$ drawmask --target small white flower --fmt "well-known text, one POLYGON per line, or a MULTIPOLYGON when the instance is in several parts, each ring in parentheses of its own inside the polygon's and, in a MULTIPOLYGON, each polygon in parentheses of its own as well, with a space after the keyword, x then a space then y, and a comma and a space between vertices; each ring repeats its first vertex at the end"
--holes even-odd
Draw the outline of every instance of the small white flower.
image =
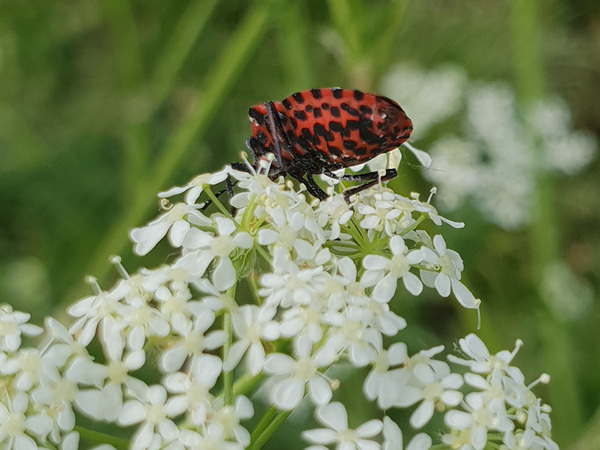
POLYGON ((444 238, 440 235, 436 235, 433 239, 433 243, 435 252, 426 252, 425 261, 439 266, 439 272, 425 270, 421 270, 421 278, 424 284, 430 287, 435 287, 439 294, 443 297, 449 296, 451 289, 460 304, 466 308, 475 309, 479 306, 481 300, 476 299, 467 287, 460 281, 461 277, 461 273, 464 267, 462 259, 458 253, 453 250, 447 248, 444 238))
POLYGON ((506 374, 518 382, 522 383, 524 379, 522 372, 517 368, 509 365, 522 345, 522 341, 517 340, 513 351, 503 350, 493 355, 490 353, 485 344, 477 335, 471 333, 458 341, 462 351, 472 359, 469 360, 461 359, 449 354, 448 359, 452 362, 463 365, 468 366, 471 371, 481 374, 488 374, 497 373, 502 375, 506 374))
POLYGON ((265 359, 265 351, 263 346, 262 339, 269 341, 276 340, 279 336, 279 329, 278 324, 267 315, 260 315, 261 310, 257 307, 253 305, 244 305, 236 311, 232 312, 232 322, 234 331, 239 338, 231 347, 228 357, 224 362, 223 368, 226 372, 234 369, 240 361, 244 354, 247 353, 246 360, 246 365, 248 372, 252 375, 256 375, 262 370, 265 359))
POLYGON ((337 444, 339 449, 352 450, 376 450, 381 448, 380 444, 370 439, 378 435, 383 430, 383 423, 379 420, 371 420, 354 429, 348 428, 348 417, 345 407, 339 402, 332 403, 318 407, 315 414, 316 419, 327 428, 309 430, 302 433, 302 437, 309 442, 322 445, 337 444))
POLYGON ((208 218, 198 211, 199 205, 190 205, 186 203, 178 203, 163 214, 143 227, 139 228, 134 228, 130 233, 130 238, 134 243, 134 250, 137 255, 145 255, 156 246, 156 244, 168 234, 169 241, 172 246, 177 248, 181 246, 187 233, 191 227, 190 222, 200 225, 208 226, 212 223, 208 218))
POLYGON ((462 378, 459 374, 451 373, 449 367, 442 372, 434 371, 430 365, 420 364, 412 370, 415 378, 420 384, 421 395, 423 400, 413 413, 409 421, 410 425, 416 429, 423 427, 433 416, 435 410, 442 410, 446 407, 453 407, 458 405, 462 399, 462 395, 458 390, 463 384, 462 378))
POLYGON ((444 435, 443 440, 445 444, 454 446, 462 444, 469 444, 476 450, 482 450, 486 445, 488 438, 488 431, 494 431, 505 432, 513 429, 514 425, 508 416, 502 398, 496 397, 486 402, 484 395, 477 393, 470 393, 465 398, 465 407, 468 412, 453 410, 448 411, 444 418, 446 424, 450 429, 460 431, 460 434, 450 434, 444 435))
MULTIPOLYGON (((183 245, 188 250, 193 250, 201 266, 206 269, 210 263, 215 259, 216 265, 211 274, 211 282, 221 291, 225 291, 235 284, 237 279, 235 269, 231 260, 230 256, 232 252, 239 248, 244 249, 250 249, 253 245, 253 238, 245 231, 237 232, 236 224, 231 219, 217 216, 215 220, 217 229, 217 235, 197 229, 190 230, 183 245)), ((202 276, 204 271, 198 275, 202 276)))
POLYGON ((411 266, 421 262, 421 252, 417 251, 409 251, 402 237, 398 236, 394 236, 390 239, 389 246, 392 255, 390 259, 377 255, 369 255, 365 256, 362 263, 365 270, 361 282, 368 286, 374 286, 372 297, 378 301, 386 303, 390 301, 396 290, 398 279, 402 279, 404 286, 412 295, 420 295, 423 286, 421 280, 414 274, 410 270, 411 266))
POLYGON ((213 350, 223 345, 226 338, 225 332, 221 330, 208 331, 215 321, 215 314, 210 310, 206 308, 200 307, 196 312, 193 322, 186 322, 182 329, 176 333, 181 335, 181 339, 174 340, 173 344, 162 353, 159 359, 159 368, 164 373, 169 373, 180 369, 187 358, 191 356, 201 355, 207 350, 213 350))
POLYGON ((29 434, 33 434, 32 426, 35 425, 35 421, 32 423, 25 414, 28 408, 29 398, 24 392, 17 392, 12 399, 9 397, 0 402, 0 442, 5 443, 7 449, 37 449, 38 447, 35 441, 29 434))
POLYGON ((264 367, 265 372, 276 376, 276 382, 271 386, 270 395, 273 405, 282 410, 290 410, 296 408, 304 397, 305 386, 307 387, 309 397, 314 404, 321 405, 329 403, 333 394, 329 384, 317 369, 328 366, 334 361, 321 360, 312 354, 312 343, 307 337, 301 336, 294 340, 295 358, 279 353, 270 354, 267 358, 264 367))
POLYGON ((117 421, 118 425, 129 426, 137 423, 141 423, 133 437, 131 445, 137 448, 147 448, 153 441, 158 440, 158 442, 167 443, 177 439, 180 430, 171 419, 184 412, 187 404, 181 398, 167 399, 167 394, 164 388, 158 384, 144 389, 139 399, 129 400, 125 403, 117 421))
POLYGON ((220 358, 212 355, 201 355, 193 358, 188 373, 178 372, 169 375, 164 379, 163 384, 169 392, 174 394, 173 399, 180 398, 182 402, 186 405, 191 423, 198 426, 204 425, 207 421, 213 397, 210 393, 221 373, 222 365, 220 358))

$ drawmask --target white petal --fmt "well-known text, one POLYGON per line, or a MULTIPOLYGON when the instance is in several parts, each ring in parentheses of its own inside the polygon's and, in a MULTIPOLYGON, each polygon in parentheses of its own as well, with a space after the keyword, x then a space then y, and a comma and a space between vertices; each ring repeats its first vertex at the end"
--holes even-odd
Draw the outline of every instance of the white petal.
POLYGON ((277 353, 273 353, 267 357, 264 365, 264 369, 266 373, 272 374, 276 374, 281 375, 291 373, 295 364, 295 360, 293 360, 290 356, 283 354, 277 353))
POLYGON ((451 287, 450 279, 446 274, 440 273, 435 279, 435 287, 439 294, 443 297, 448 297, 450 293, 451 287))
POLYGON ((319 376, 315 376, 308 381, 308 389, 309 395, 314 404, 319 405, 324 405, 330 402, 332 396, 332 392, 329 383, 319 376))
POLYGON ((406 249, 406 246, 402 237, 397 235, 394 235, 390 240, 389 245, 390 249, 394 255, 403 255, 406 249))
POLYGON ((173 247, 180 247, 182 244, 185 237, 187 233, 191 227, 188 221, 182 220, 177 220, 171 227, 168 234, 169 241, 173 247))
POLYGON ((412 438, 405 450, 429 450, 432 445, 432 440, 430 436, 424 433, 420 433, 412 438))
POLYGON ((223 364, 223 371, 230 371, 234 369, 239 363, 247 349, 249 345, 248 341, 237 341, 231 347, 226 359, 223 364))
POLYGON ((254 242, 252 237, 249 233, 245 232, 239 232, 241 233, 237 233, 234 237, 234 243, 238 248, 249 249, 253 247, 254 242))
POLYGON ((230 258, 226 257, 227 258, 221 258, 213 274, 212 280, 215 287, 221 291, 225 291, 234 285, 237 281, 236 277, 236 273, 230 258))
POLYGON ((418 429, 425 425, 430 420, 433 415, 434 409, 434 402, 426 400, 421 403, 416 409, 411 416, 409 423, 413 428, 418 429))
POLYGON ((137 423, 141 421, 146 417, 147 411, 145 407, 137 400, 131 400, 126 402, 123 406, 122 410, 117 421, 118 425, 128 426, 137 423))
POLYGON ((340 402, 334 402, 318 408, 315 415, 321 423, 336 431, 343 431, 348 429, 348 419, 345 407, 340 402))
POLYGON ((403 278, 403 283, 405 287, 409 292, 415 296, 417 296, 421 293, 423 289, 423 285, 421 281, 414 273, 408 272, 403 278))
POLYGON ((373 299, 379 302, 385 303, 389 302, 394 295, 396 290, 397 284, 397 279, 389 274, 379 281, 373 290, 372 295, 373 299))
POLYGON ((371 270, 385 270, 388 266, 390 261, 386 258, 382 256, 378 255, 368 255, 363 258, 362 264, 364 269, 371 270))
POLYGON ((456 298, 460 304, 466 308, 473 309, 477 309, 480 303, 474 296, 467 287, 458 280, 452 279, 452 290, 456 298))
POLYGON ((292 410, 300 403, 304 395, 304 383, 297 379, 293 378, 288 378, 277 383, 273 388, 271 395, 273 404, 282 410, 292 410))
POLYGON ((452 410, 448 411, 444 417, 445 422, 447 426, 453 429, 462 430, 468 428, 471 424, 471 415, 465 412, 461 411, 452 410))
POLYGON ((362 438, 372 437, 380 433, 383 427, 383 423, 379 420, 373 419, 359 426, 356 430, 357 435, 362 438))
POLYGON ((302 433, 302 437, 306 440, 313 443, 324 444, 328 444, 336 442, 337 435, 335 431, 321 428, 322 429, 316 429, 304 431, 302 433))
POLYGON ((258 243, 261 245, 268 245, 277 242, 279 235, 279 233, 273 230, 269 229, 260 229, 258 232, 258 243))
POLYGON ((248 369, 251 375, 257 375, 263 369, 265 358, 265 352, 262 343, 258 342, 259 343, 254 343, 250 346, 246 360, 248 369))

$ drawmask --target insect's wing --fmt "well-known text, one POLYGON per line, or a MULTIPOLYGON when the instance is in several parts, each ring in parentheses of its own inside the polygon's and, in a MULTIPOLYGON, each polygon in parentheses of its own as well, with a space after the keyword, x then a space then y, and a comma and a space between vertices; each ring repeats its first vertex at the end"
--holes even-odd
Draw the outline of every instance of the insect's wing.
POLYGON ((326 88, 303 91, 292 95, 277 105, 282 117, 282 123, 294 152, 299 156, 306 154, 318 161, 320 166, 331 170, 365 162, 382 153, 387 152, 397 147, 407 140, 412 130, 412 123, 398 104, 392 100, 379 96, 358 91, 335 88, 326 88))

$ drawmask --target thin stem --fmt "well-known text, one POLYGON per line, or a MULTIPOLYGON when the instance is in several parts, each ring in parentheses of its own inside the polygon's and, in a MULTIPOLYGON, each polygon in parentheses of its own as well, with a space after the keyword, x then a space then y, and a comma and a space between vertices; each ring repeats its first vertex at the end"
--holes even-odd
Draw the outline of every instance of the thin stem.
MULTIPOLYGON (((223 317, 223 329, 226 334, 226 339, 223 346, 223 361, 226 361, 232 346, 233 340, 233 331, 231 315, 231 311, 225 311, 223 317)), ((223 397, 226 405, 232 405, 234 400, 233 371, 223 371, 223 397)), ((230 298, 235 298, 235 293, 237 284, 234 284, 227 293, 230 298)))
POLYGON ((251 436, 251 443, 247 450, 259 450, 268 440, 277 429, 285 420, 292 411, 285 411, 277 413, 277 408, 270 406, 263 416, 253 432, 251 436))
POLYGON ((226 217, 230 217, 231 219, 231 214, 229 210, 225 207, 215 194, 212 191, 209 185, 203 185, 203 190, 207 195, 211 201, 226 217))

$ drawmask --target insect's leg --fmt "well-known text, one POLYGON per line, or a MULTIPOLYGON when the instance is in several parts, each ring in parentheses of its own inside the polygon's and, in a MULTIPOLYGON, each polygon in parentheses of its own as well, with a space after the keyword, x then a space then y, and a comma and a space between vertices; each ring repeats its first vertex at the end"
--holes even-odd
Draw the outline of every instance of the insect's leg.
POLYGON ((375 185, 380 181, 386 181, 394 178, 398 175, 396 169, 387 169, 384 175, 380 177, 379 172, 371 172, 362 174, 350 175, 345 175, 341 177, 341 179, 351 181, 368 181, 368 182, 359 186, 346 190, 343 192, 346 202, 350 203, 350 197, 354 195, 363 190, 375 185))
POLYGON ((275 148, 275 154, 279 167, 279 168, 283 169, 282 151, 280 145, 284 143, 282 141, 284 135, 283 128, 277 112, 273 102, 265 102, 265 106, 267 110, 267 115, 268 127, 269 127, 275 148))
POLYGON ((290 177, 291 176, 301 183, 305 185, 309 193, 315 197, 321 200, 325 200, 328 196, 316 183, 313 178, 309 175, 306 179, 297 173, 289 172, 290 177))

